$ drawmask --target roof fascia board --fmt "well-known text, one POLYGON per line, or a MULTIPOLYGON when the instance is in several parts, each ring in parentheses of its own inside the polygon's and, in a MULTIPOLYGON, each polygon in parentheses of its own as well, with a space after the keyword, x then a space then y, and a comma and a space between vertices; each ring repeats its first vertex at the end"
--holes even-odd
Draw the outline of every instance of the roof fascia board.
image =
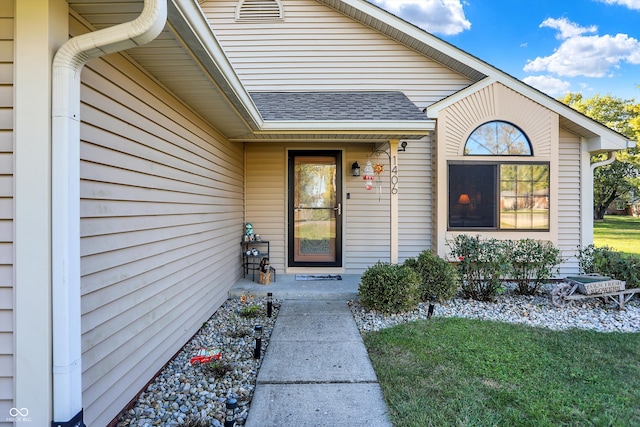
POLYGON ((425 108, 425 111, 428 117, 432 119, 437 119, 440 111, 458 102, 474 93, 487 87, 496 82, 497 81, 493 78, 488 77, 457 92, 445 98, 440 101, 436 102, 425 108))
POLYGON ((268 132, 254 132, 248 136, 241 136, 230 138, 231 142, 259 142, 266 143, 295 141, 297 143, 307 142, 312 143, 333 143, 337 142, 354 143, 369 143, 373 142, 380 143, 385 143, 391 140, 403 140, 418 141, 429 135, 427 131, 419 134, 395 133, 364 133, 359 131, 326 133, 298 132, 277 132, 269 133, 268 132))
POLYGON ((330 133, 350 131, 379 133, 382 131, 392 133, 408 133, 423 134, 435 130, 435 120, 396 121, 365 121, 265 121, 260 130, 265 132, 298 131, 310 131, 324 133, 328 132, 330 133))
POLYGON ((181 37, 186 41, 197 44, 200 49, 192 51, 197 58, 211 74, 213 79, 225 94, 231 103, 249 123, 253 129, 262 127, 263 120, 259 112, 212 31, 206 18, 197 3, 192 0, 170 0, 169 5, 169 21, 181 37))
POLYGON ((617 139, 608 138, 605 136, 598 136, 598 137, 587 139, 587 149, 589 153, 594 154, 613 151, 617 151, 635 147, 637 142, 623 138, 615 138, 617 139))

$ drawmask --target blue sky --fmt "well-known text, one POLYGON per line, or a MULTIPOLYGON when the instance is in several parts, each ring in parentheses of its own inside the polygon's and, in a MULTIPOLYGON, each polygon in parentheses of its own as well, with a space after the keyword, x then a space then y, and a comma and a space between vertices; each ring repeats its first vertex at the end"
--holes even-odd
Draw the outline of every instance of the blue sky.
POLYGON ((609 94, 625 99, 640 100, 640 0, 368 0, 373 3, 525 82, 554 97, 558 97, 568 92, 580 92, 588 98, 596 94, 609 94))

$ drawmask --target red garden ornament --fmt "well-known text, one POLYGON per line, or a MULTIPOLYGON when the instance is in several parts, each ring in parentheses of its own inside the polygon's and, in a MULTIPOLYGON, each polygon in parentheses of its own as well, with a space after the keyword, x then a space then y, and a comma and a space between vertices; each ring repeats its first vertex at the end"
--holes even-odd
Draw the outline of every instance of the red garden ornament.
POLYGON ((370 161, 367 161, 365 168, 364 166, 362 177, 363 175, 363 180, 365 180, 365 190, 371 190, 373 187, 373 181, 375 178, 374 173, 374 169, 370 161))

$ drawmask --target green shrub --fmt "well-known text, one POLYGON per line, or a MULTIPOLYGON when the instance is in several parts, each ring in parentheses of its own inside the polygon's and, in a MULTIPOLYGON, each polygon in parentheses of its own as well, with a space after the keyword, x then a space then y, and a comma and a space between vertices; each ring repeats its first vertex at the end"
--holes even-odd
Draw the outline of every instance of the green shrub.
POLYGON ((358 289, 361 301, 363 305, 369 308, 389 313, 397 313, 414 309, 416 308, 419 300, 419 286, 421 281, 419 275, 409 267, 402 265, 393 265, 386 263, 378 262, 366 270, 361 277, 361 282, 358 289))
POLYGON ((257 305, 251 305, 241 309, 240 314, 240 316, 249 318, 253 318, 259 316, 261 312, 261 306, 257 305))
POLYGON ((229 364, 217 360, 209 363, 203 364, 201 368, 207 375, 216 378, 220 378, 224 377, 227 373, 232 371, 233 367, 229 364))
POLYGON ((451 254, 457 262, 461 290, 466 297, 482 301, 493 301, 501 289, 503 280, 508 271, 508 246, 506 242, 495 239, 480 240, 479 236, 457 235, 452 241, 448 241, 451 254))
POLYGON ((419 289, 419 299, 424 302, 429 301, 433 296, 441 302, 451 299, 456 293, 458 289, 458 284, 457 275, 455 267, 445 260, 439 257, 429 250, 425 250, 419 254, 418 258, 410 258, 405 261, 404 265, 408 266, 418 273, 421 278, 421 283, 419 289))
POLYGON ((534 295, 542 285, 554 276, 558 271, 558 266, 562 260, 560 255, 561 251, 550 242, 530 239, 523 239, 508 242, 507 254, 509 262, 508 265, 509 270, 507 276, 515 281, 517 285, 517 292, 523 295, 534 295))
POLYGON ((596 247, 593 245, 589 245, 581 249, 580 247, 578 256, 580 272, 587 274, 595 273, 626 282, 626 288, 634 288, 640 286, 640 257, 629 255, 625 256, 624 253, 616 251, 608 247, 596 247))

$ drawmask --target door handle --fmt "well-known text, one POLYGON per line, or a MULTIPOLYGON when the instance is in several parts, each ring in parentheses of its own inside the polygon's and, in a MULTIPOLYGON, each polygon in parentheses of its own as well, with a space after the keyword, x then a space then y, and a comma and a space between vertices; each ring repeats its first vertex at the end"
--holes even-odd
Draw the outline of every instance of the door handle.
POLYGON ((336 207, 335 206, 334 211, 336 211, 338 216, 341 216, 341 203, 338 203, 336 207))

